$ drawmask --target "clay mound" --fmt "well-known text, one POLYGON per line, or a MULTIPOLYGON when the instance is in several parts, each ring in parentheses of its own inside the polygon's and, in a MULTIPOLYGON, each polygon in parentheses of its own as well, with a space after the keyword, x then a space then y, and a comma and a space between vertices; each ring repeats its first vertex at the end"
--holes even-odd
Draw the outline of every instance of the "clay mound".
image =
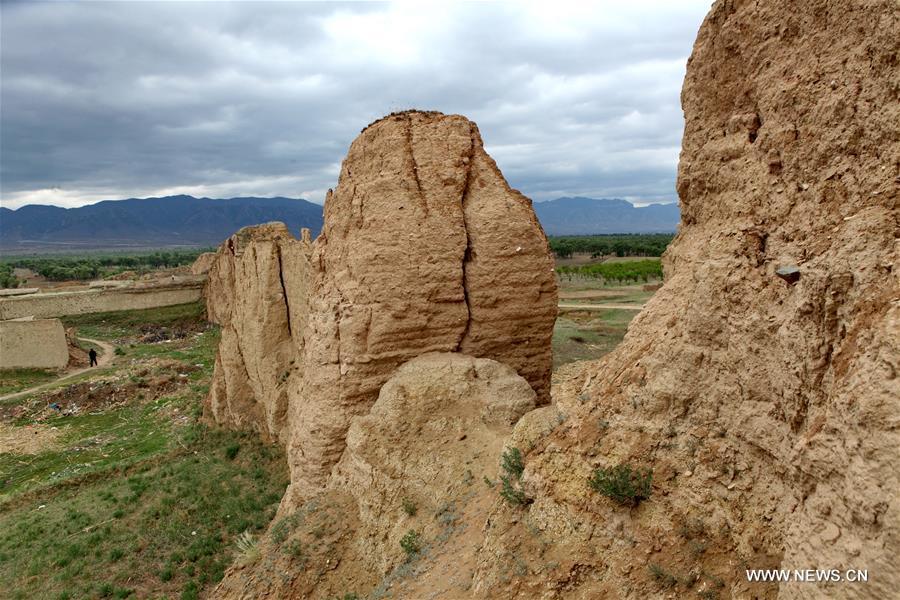
POLYGON ((323 485, 344 449, 350 417, 368 412, 380 388, 400 364, 427 352, 461 352, 506 363, 529 381, 542 403, 549 402, 550 342, 556 311, 556 288, 549 246, 528 199, 510 188, 485 150, 476 125, 461 116, 436 113, 408 112, 392 115, 369 125, 351 146, 336 189, 326 197, 324 229, 313 247, 308 326, 304 335, 304 375, 290 391, 292 492, 301 496, 323 485))
MULTIPOLYGON (((535 500, 526 521, 563 547, 568 557, 554 570, 502 586, 503 572, 496 557, 529 536, 521 525, 494 519, 488 529, 474 586, 477 595, 493 588, 495 597, 515 597, 529 587, 559 590, 557 597, 687 597, 701 592, 723 598, 883 598, 895 595, 900 582, 900 509, 899 496, 900 432, 895 425, 900 406, 900 287, 899 283, 900 111, 897 74, 900 51, 900 5, 893 1, 716 2, 698 34, 682 94, 686 125, 678 181, 684 223, 665 257, 666 283, 631 325, 622 346, 601 361, 584 366, 553 392, 584 405, 529 455, 524 479, 535 500), (593 469, 622 463, 653 468, 653 495, 634 510, 619 506, 587 486, 593 469), (748 584, 745 568, 813 568, 868 569, 868 584, 748 584)), ((529 565, 539 558, 522 550, 518 556, 529 565)))
MULTIPOLYGON (((484 477, 496 479, 502 446, 516 420, 535 407, 536 395, 528 382, 505 364, 455 353, 429 353, 407 362, 385 383, 369 413, 353 420, 347 436, 347 448, 326 490, 300 504, 290 515, 276 521, 263 541, 263 559, 256 564, 234 566, 213 595, 234 598, 272 597, 341 598, 349 590, 368 591, 401 577, 402 573, 428 568, 424 557, 439 551, 443 543, 465 531, 467 515, 478 514, 482 520, 497 490, 484 486, 484 477), (410 529, 418 533, 423 552, 415 564, 410 563, 399 542, 410 529)), ((468 554, 472 556, 477 545, 480 523, 470 527, 468 554)), ((470 571, 459 578, 460 584, 472 576, 470 571)))
POLYGON ((347 448, 329 484, 330 488, 351 490, 358 501, 360 523, 355 540, 361 554, 365 554, 376 572, 386 573, 403 562, 404 557, 398 541, 408 529, 419 529, 424 539, 433 539, 441 534, 441 525, 432 518, 445 505, 458 500, 476 484, 483 487, 482 478, 487 475, 494 477, 503 442, 521 416, 535 407, 536 395, 527 382, 510 367, 489 359, 477 359, 461 354, 437 353, 423 355, 403 365, 381 389, 378 400, 367 415, 354 420, 347 435, 347 448), (401 514, 403 501, 414 506, 419 519, 385 519, 386 514, 401 514))
POLYGON ((307 231, 304 239, 296 240, 282 222, 243 228, 219 247, 210 269, 205 293, 208 318, 222 327, 211 388, 204 409, 206 416, 220 424, 259 431, 265 440, 283 440, 285 435, 288 382, 297 365, 298 347, 292 335, 292 326, 302 330, 302 325, 292 323, 292 319, 302 323, 302 306, 306 291, 304 278, 308 268, 309 241, 307 231), (292 275, 285 274, 289 263, 292 275))

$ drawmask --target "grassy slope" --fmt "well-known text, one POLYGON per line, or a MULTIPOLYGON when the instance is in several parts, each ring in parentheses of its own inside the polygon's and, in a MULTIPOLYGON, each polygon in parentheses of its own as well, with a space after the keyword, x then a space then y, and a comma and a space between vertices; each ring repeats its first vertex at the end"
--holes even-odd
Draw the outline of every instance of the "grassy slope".
POLYGON ((0 370, 0 395, 11 393, 55 379, 59 375, 56 371, 47 369, 25 368, 0 370))
POLYGON ((286 463, 281 450, 258 443, 257 436, 207 428, 198 422, 200 403, 208 388, 218 334, 213 329, 172 342, 153 344, 129 343, 138 337, 138 326, 149 324, 172 327, 198 315, 201 308, 188 306, 77 318, 96 336, 124 341, 124 353, 111 370, 92 377, 113 380, 123 391, 113 403, 65 417, 44 411, 40 400, 20 399, 28 409, 13 424, 24 428, 35 423, 59 429, 60 433, 53 444, 37 455, 3 454, 0 462, 0 598, 195 598, 218 580, 239 551, 235 540, 246 530, 253 537, 268 524, 287 483, 286 463), (172 372, 173 359, 184 365, 186 378, 174 390, 155 398, 144 398, 137 370, 172 372))
POLYGON ((142 310, 135 310, 67 316, 62 319, 66 327, 76 327, 80 337, 108 340, 113 340, 136 334, 141 326, 156 325, 172 327, 192 323, 203 318, 205 311, 203 304, 199 302, 142 310))

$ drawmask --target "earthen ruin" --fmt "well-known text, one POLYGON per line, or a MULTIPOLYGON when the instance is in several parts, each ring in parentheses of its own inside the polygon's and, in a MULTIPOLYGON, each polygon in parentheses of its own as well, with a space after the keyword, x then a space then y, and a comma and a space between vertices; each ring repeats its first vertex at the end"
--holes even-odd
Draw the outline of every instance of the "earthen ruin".
MULTIPOLYGON (((547 244, 526 199, 510 189, 481 145, 476 127, 463 117, 414 112, 392 115, 369 126, 350 148, 336 191, 327 198, 324 233, 307 248, 303 240, 291 262, 272 258, 280 242, 249 240, 243 257, 220 250, 220 271, 247 269, 224 295, 249 293, 251 308, 282 328, 224 343, 219 354, 241 347, 248 382, 258 375, 270 383, 256 404, 287 401, 279 438, 287 442, 293 480, 271 534, 261 540, 261 560, 232 567, 214 594, 227 598, 291 597, 328 598, 351 592, 406 598, 642 598, 646 597, 887 598, 896 592, 900 551, 900 434, 895 424, 900 408, 900 252, 900 80, 900 6, 893 0, 750 2, 718 0, 698 33, 683 89, 685 131, 677 181, 684 221, 664 258, 666 282, 633 322, 622 345, 599 361, 569 365, 554 374, 553 404, 549 404, 550 341, 556 298, 547 244), (652 492, 644 502, 623 506, 596 492, 588 483, 596 468, 627 464, 652 470, 652 492), (747 581, 745 568, 868 569, 867 585, 796 585, 747 581), (524 452, 520 502, 513 506, 498 493, 503 447, 524 452), (405 558, 397 538, 407 530, 418 532, 428 549, 414 562, 405 558), (252 366, 265 350, 289 375, 283 386, 252 366), (254 339, 275 341, 291 351, 275 352, 254 339), (406 499, 418 510, 401 512, 406 499)), ((233 404, 225 423, 268 419, 266 410, 233 404)))

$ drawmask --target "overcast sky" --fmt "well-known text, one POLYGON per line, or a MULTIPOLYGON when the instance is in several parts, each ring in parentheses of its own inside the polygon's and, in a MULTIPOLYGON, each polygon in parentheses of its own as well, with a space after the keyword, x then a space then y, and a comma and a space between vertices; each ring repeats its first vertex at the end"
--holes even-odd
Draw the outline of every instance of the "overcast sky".
POLYGON ((686 60, 710 0, 646 0, 568 3, 556 0, 536 3, 397 3, 41 2, 3 3, 0 16, 0 204, 12 208, 31 203, 77 206, 101 200, 186 193, 198 196, 281 195, 322 202, 327 188, 335 186, 340 164, 351 141, 365 125, 389 112, 412 107, 466 115, 478 123, 487 149, 512 185, 537 201, 563 196, 620 197, 639 203, 676 201, 675 174, 683 124, 679 98, 686 60))

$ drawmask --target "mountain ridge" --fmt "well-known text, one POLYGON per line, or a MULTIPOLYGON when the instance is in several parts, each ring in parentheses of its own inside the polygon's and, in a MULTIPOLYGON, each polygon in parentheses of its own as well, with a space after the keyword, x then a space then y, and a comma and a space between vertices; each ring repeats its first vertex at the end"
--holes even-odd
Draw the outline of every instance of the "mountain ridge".
POLYGON ((201 198, 185 195, 141 199, 107 200, 76 208, 66 208, 44 205, 27 205, 14 210, 3 207, 0 211, 0 248, 9 251, 23 251, 51 248, 127 248, 171 246, 201 246, 216 245, 242 227, 272 221, 283 221, 296 236, 302 228, 309 228, 313 235, 317 235, 323 223, 322 206, 303 199, 247 197, 223 199, 201 198))
MULTIPOLYGON (((14 210, 0 206, 0 251, 15 252, 80 249, 124 249, 181 246, 215 246, 242 227, 273 221, 283 221, 296 236, 301 228, 309 228, 313 236, 317 235, 323 224, 323 206, 301 199, 278 197, 266 198, 249 196, 224 199, 176 195, 141 199, 107 200, 76 208, 66 208, 49 205, 26 205, 14 210)), ((653 204, 640 208, 623 199, 597 199, 582 197, 564 197, 532 204, 546 233, 551 236, 615 233, 666 233, 675 231, 679 220, 678 204, 653 204)))

